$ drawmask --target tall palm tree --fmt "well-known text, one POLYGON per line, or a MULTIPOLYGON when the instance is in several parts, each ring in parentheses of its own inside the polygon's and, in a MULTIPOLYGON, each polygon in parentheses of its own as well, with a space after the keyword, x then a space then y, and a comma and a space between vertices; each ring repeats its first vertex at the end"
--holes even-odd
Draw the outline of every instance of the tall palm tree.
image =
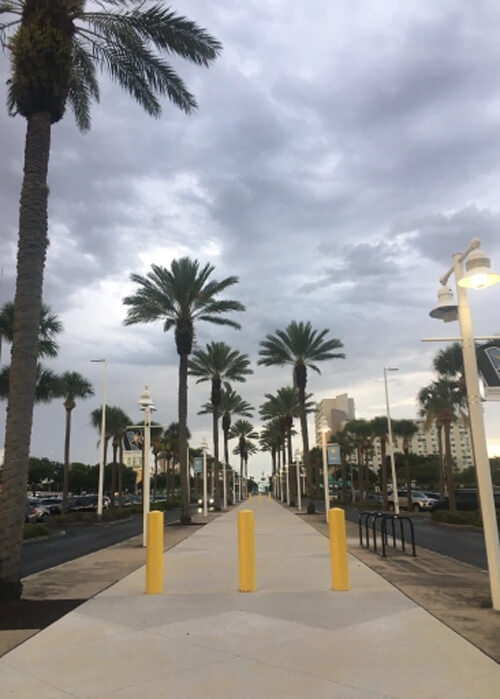
MULTIPOLYGON (((174 485, 174 475, 175 463, 178 463, 180 458, 179 435, 179 422, 171 422, 165 430, 162 436, 163 445, 166 459, 167 469, 166 477, 167 487, 167 498, 170 498, 174 485)), ((186 438, 187 440, 191 439, 191 434, 188 428, 186 426, 186 438)))
POLYGON ((386 451, 388 436, 388 420, 386 416, 377 416, 371 420, 370 425, 373 438, 379 440, 381 457, 381 486, 383 501, 383 509, 388 510, 387 473, 387 468, 386 451))
POLYGON ((418 394, 418 400, 421 415, 425 416, 424 428, 428 429, 429 425, 435 422, 439 430, 442 426, 444 433, 444 463, 450 510, 456 511, 455 489, 451 448, 451 426, 462 415, 464 401, 462 392, 456 382, 442 377, 420 390, 418 394))
POLYGON ((277 496, 275 479, 277 468, 276 458, 278 449, 279 451, 281 440, 281 427, 278 420, 274 419, 267 422, 261 430, 259 438, 259 444, 262 451, 270 452, 271 456, 272 470, 272 482, 274 485, 274 495, 277 496))
POLYGON ((199 262, 186 257, 172 261, 170 269, 154 265, 146 277, 136 274, 131 274, 131 280, 140 287, 134 294, 123 299, 123 303, 129 307, 125 321, 125 325, 163 320, 164 331, 174 328, 177 352, 179 356, 179 382, 178 397, 179 419, 179 441, 181 480, 181 522, 190 523, 188 487, 186 426, 187 420, 187 393, 188 359, 192 351, 194 335, 194 326, 197 321, 205 321, 220 325, 227 325, 239 330, 240 325, 225 316, 229 312, 246 310, 242 304, 234 300, 221 300, 217 298, 224 290, 238 282, 238 278, 233 276, 225 278, 221 281, 210 280, 214 267, 207 263, 201 269, 199 262))
MULTIPOLYGON (((355 451, 355 444, 352 435, 344 428, 335 434, 330 436, 329 443, 334 443, 338 444, 340 448, 341 462, 342 494, 342 501, 347 502, 347 483, 348 479, 347 474, 347 465, 355 451)), ((351 464, 351 488, 353 487, 352 468, 351 464)))
POLYGON ((207 344, 205 349, 201 348, 195 348, 192 358, 188 364, 188 374, 197 377, 197 383, 211 381, 211 395, 210 402, 212 407, 213 425, 214 472, 215 486, 214 506, 216 510, 220 510, 219 453, 219 421, 222 396, 222 382, 245 382, 247 376, 253 373, 249 367, 250 363, 248 355, 232 349, 225 342, 212 342, 207 344))
POLYGON ((7 15, 0 25, 0 40, 11 54, 11 75, 8 93, 8 109, 13 114, 20 114, 27 122, 24 158, 24 175, 20 201, 14 338, 8 412, 6 430, 3 487, 0 499, 0 585, 3 589, 1 594, 15 597, 21 595, 20 566, 27 472, 36 378, 36 355, 44 269, 47 247, 48 166, 52 125, 62 119, 67 103, 71 103, 79 129, 84 131, 90 128, 90 103, 99 99, 96 68, 106 72, 153 117, 161 114, 160 98, 165 96, 188 114, 196 108, 196 101, 181 79, 163 57, 173 53, 199 66, 208 66, 219 54, 222 46, 202 28, 160 4, 132 3, 131 7, 121 0, 99 0, 98 4, 80 0, 1 0, 0 16, 7 15))
POLYGON ((61 507, 62 515, 66 514, 69 481, 70 448, 71 426, 71 416, 76 404, 75 399, 84 399, 94 395, 93 387, 90 382, 77 372, 64 372, 59 379, 59 393, 64 399, 64 406, 66 415, 65 426, 64 456, 63 477, 63 494, 61 507))
MULTIPOLYGON (((107 454, 109 442, 113 436, 112 423, 112 419, 114 412, 114 406, 106 405, 105 410, 105 430, 104 441, 103 466, 105 467, 107 463, 107 454)), ((102 406, 93 410, 90 415, 90 420, 91 424, 97 431, 99 435, 99 442, 102 438, 101 430, 102 422, 102 406)))
POLYGON ((248 444, 253 440, 258 439, 258 435, 255 431, 253 425, 247 420, 239 419, 234 423, 229 432, 228 438, 231 439, 235 438, 238 439, 237 449, 240 456, 240 498, 246 496, 246 485, 245 488, 245 492, 242 494, 242 485, 244 482, 244 474, 245 456, 248 444))
POLYGON ((410 456, 409 458, 411 440, 418 431, 418 427, 413 420, 402 419, 400 420, 396 420, 394 424, 394 434, 401 438, 404 458, 406 487, 407 491, 407 507, 408 511, 412 511, 412 493, 411 481, 410 456))
POLYGON ((115 503, 114 494, 118 489, 118 498, 120 505, 122 500, 122 481, 123 447, 126 428, 132 424, 130 417, 120 408, 112 405, 110 411, 106 410, 106 430, 109 431, 112 442, 112 446, 113 458, 111 472, 111 508, 115 503))
POLYGON ((321 331, 314 330, 310 322, 300 322, 292 321, 285 330, 276 330, 274 335, 269 334, 261 343, 259 354, 261 358, 258 363, 267 366, 277 366, 292 365, 293 369, 293 385, 298 389, 301 408, 300 420, 303 444, 303 451, 307 477, 309 503, 307 512, 314 512, 314 502, 312 490, 313 475, 310 464, 308 431, 306 409, 306 397, 307 369, 321 373, 316 363, 335 358, 345 358, 345 354, 333 351, 343 347, 342 342, 336 338, 326 339, 329 330, 325 329, 321 331))
POLYGON ((368 485, 368 467, 369 455, 372 447, 371 440, 371 426, 369 421, 365 419, 358 419, 348 421, 345 427, 346 432, 350 435, 354 444, 356 451, 356 456, 358 476, 358 488, 360 500, 364 500, 366 489, 368 485))
MULTIPOLYGON (((229 432, 231 427, 232 417, 237 415, 243 417, 251 418, 253 413, 253 407, 246 401, 226 382, 221 392, 221 399, 219 409, 220 416, 222 417, 222 426, 224 445, 224 462, 227 470, 229 467, 229 448, 228 450, 229 432)), ((212 414, 213 410, 212 403, 207 401, 202 407, 198 414, 212 414)))

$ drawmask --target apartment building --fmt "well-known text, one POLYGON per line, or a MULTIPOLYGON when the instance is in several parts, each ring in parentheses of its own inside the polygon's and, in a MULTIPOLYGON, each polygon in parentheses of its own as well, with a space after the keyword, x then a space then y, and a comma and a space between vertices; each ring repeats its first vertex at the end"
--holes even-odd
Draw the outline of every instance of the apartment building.
POLYGON ((321 400, 316 406, 315 415, 315 427, 316 443, 319 447, 322 442, 322 430, 323 420, 326 419, 329 429, 327 437, 341 430, 346 421, 355 419, 355 409, 354 400, 346 393, 338 395, 334 398, 321 400))

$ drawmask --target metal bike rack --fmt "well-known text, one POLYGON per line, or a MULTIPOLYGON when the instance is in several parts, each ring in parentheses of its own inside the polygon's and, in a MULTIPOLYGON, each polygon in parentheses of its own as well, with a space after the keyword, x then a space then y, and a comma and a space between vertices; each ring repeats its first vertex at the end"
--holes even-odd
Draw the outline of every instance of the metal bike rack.
POLYGON ((360 545, 370 549, 370 524, 372 530, 373 548, 374 552, 378 553, 377 539, 377 533, 380 533, 382 556, 386 557, 386 549, 389 544, 388 522, 391 522, 391 528, 392 548, 397 549, 396 529, 399 524, 399 539, 401 542, 401 550, 406 553, 406 546, 407 538, 405 535, 405 524, 408 523, 409 533, 409 537, 412 549, 412 555, 416 558, 416 551, 414 530, 414 526, 410 517, 393 514, 374 511, 363 511, 359 514, 358 521, 359 539, 360 545), (363 540, 363 527, 365 531, 365 543, 363 540), (380 528, 377 530, 377 524, 380 520, 380 528))

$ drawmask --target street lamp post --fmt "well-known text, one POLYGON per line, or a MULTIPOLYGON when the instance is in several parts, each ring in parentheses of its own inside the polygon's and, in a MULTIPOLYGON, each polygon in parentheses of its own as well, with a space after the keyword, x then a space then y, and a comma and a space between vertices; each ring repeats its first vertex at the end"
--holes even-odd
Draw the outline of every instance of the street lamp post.
POLYGON ((301 453, 298 448, 295 452, 296 475, 297 485, 297 501, 298 511, 300 512, 302 511, 301 494, 301 486, 300 467, 301 453))
POLYGON ((386 410, 388 425, 389 447, 389 451, 391 466, 391 471, 393 487, 394 507, 396 515, 400 512, 397 480, 395 463, 393 439, 392 428, 388 390, 387 373, 398 371, 398 368, 392 367, 384 367, 383 373, 384 375, 385 397, 386 401, 386 410))
POLYGON ((287 506, 290 506, 290 476, 289 478, 290 470, 290 465, 289 463, 284 465, 285 472, 286 486, 286 498, 287 506))
POLYGON ((155 409, 151 396, 149 386, 145 385, 144 389, 138 401, 140 408, 144 413, 144 422, 143 475, 142 485, 143 493, 143 546, 147 546, 147 524, 148 514, 150 510, 150 467, 149 463, 150 447, 150 430, 151 424, 150 419, 151 411, 155 409))
POLYGON ((490 271, 490 261, 479 248, 481 242, 475 237, 464 252, 452 255, 453 265, 440 280, 441 285, 438 307, 431 311, 431 317, 439 318, 445 321, 456 320, 458 314, 463 357, 472 442, 477 475, 480 502, 493 608, 500 612, 500 543, 487 446, 480 392, 475 343, 470 309, 467 298, 466 288, 480 289, 500 282, 500 275, 490 271), (455 277, 458 307, 450 306, 451 291, 445 287, 452 273, 455 277), (448 305, 442 302, 443 286, 446 293, 448 305), (464 275, 463 262, 467 270, 464 275))
POLYGON ((94 359, 90 362, 103 364, 103 391, 102 398, 101 435, 99 453, 98 493, 97 510, 97 515, 98 519, 102 519, 103 505, 104 483, 104 466, 106 422, 106 404, 107 382, 107 360, 103 358, 101 359, 94 359))
POLYGON ((321 425, 322 439, 322 452, 323 474, 324 501, 325 505, 325 515, 326 521, 328 524, 329 497, 328 476, 327 451, 326 440, 326 435, 330 430, 328 423, 324 417, 321 425))
POLYGON ((207 451, 208 445, 205 438, 204 438, 201 444, 202 451, 203 457, 203 516, 207 518, 208 512, 208 503, 207 480, 207 451))

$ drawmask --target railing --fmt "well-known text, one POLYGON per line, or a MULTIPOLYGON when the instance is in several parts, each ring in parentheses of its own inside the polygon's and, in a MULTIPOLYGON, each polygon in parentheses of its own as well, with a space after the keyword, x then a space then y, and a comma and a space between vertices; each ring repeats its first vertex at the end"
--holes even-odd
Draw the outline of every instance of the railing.
POLYGON ((410 517, 387 513, 372 511, 364 511, 359 514, 358 523, 360 547, 365 545, 369 550, 370 546, 370 528, 372 533, 372 542, 374 552, 378 552, 377 534, 380 533, 380 540, 382 556, 386 557, 386 549, 389 545, 388 523, 391 523, 391 528, 392 548, 397 549, 396 529, 399 524, 399 540, 401 544, 401 550, 406 553, 406 546, 407 538, 405 535, 405 525, 408 523, 412 554, 416 558, 416 551, 414 531, 414 526, 410 517), (365 544, 363 541, 363 527, 365 531, 365 544), (380 522, 380 526, 377 530, 377 522, 380 522))

